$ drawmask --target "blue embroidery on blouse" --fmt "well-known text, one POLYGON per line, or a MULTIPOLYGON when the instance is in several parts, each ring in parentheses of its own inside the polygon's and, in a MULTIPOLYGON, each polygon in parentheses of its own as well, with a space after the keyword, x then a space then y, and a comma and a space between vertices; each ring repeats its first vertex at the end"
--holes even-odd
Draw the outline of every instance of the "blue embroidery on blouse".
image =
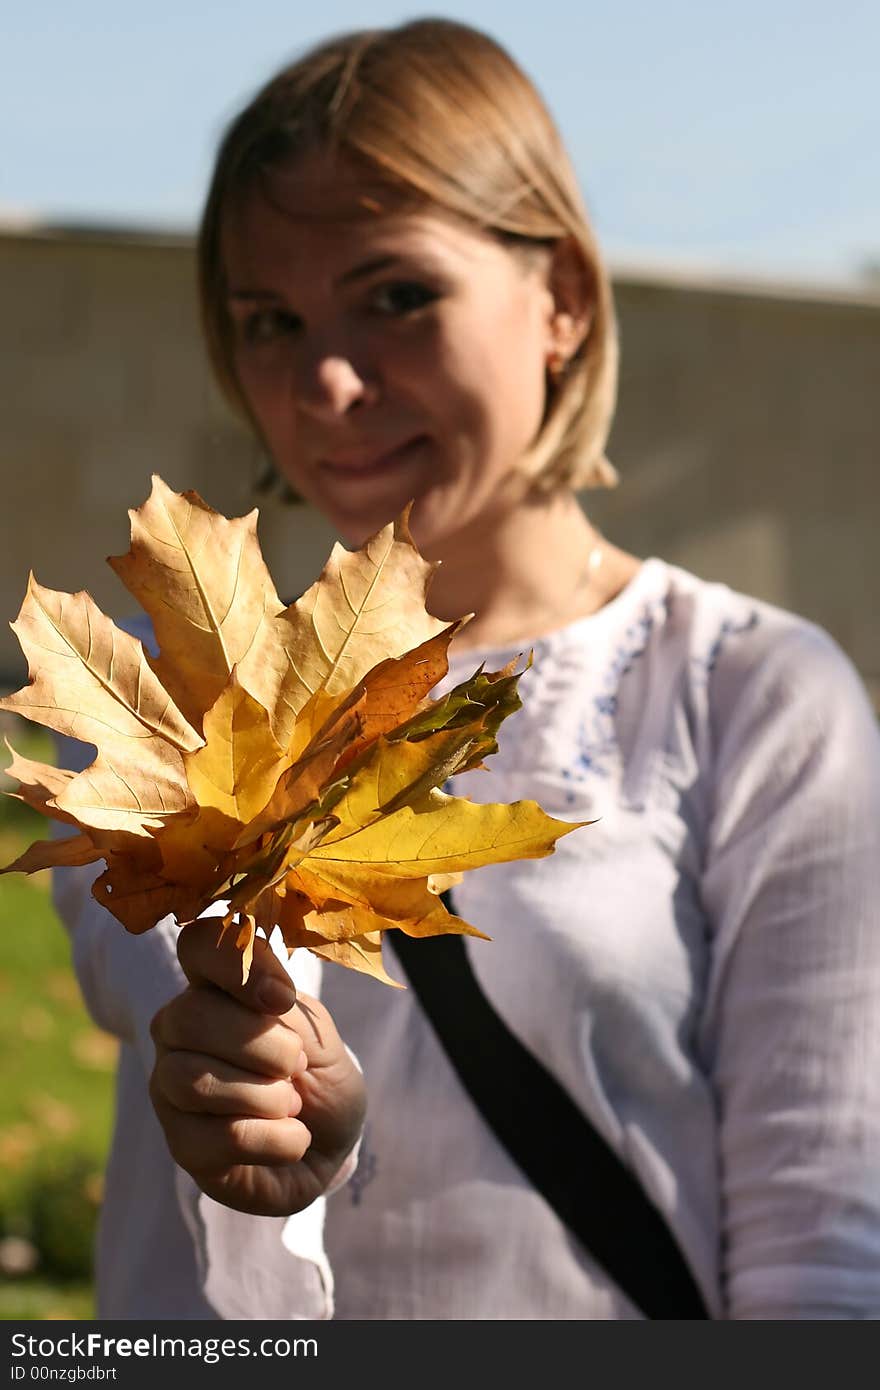
POLYGON ((730 618, 724 620, 717 635, 705 657, 697 657, 692 660, 692 665, 696 673, 706 681, 715 668, 724 644, 730 636, 739 635, 755 629, 760 620, 757 610, 752 610, 744 620, 740 621, 730 618))
MULTIPOLYGON (((609 761, 617 751, 615 720, 618 708, 618 691, 621 682, 645 652, 658 619, 668 617, 670 600, 668 595, 657 602, 646 604, 634 622, 626 629, 623 639, 616 650, 604 679, 602 692, 593 699, 590 713, 579 733, 574 767, 562 770, 564 780, 581 785, 592 775, 606 777, 610 774, 609 761)), ((566 793, 567 802, 572 805, 578 798, 573 788, 566 793)))
POLYGON ((364 1127, 361 1143, 361 1148, 356 1169, 348 1181, 347 1188, 352 1206, 360 1206, 364 1189, 375 1178, 378 1168, 378 1161, 377 1156, 368 1146, 370 1134, 370 1128, 368 1122, 364 1127))
MULTIPOLYGON (((668 595, 658 602, 647 604, 625 634, 615 653, 603 683, 603 691, 592 700, 592 708, 579 733, 574 767, 563 769, 562 777, 573 786, 565 794, 569 805, 578 800, 574 785, 581 786, 593 775, 605 778, 610 775, 610 764, 618 749, 615 724, 619 701, 620 683, 646 651, 653 631, 659 619, 668 617, 672 604, 668 595)), ((715 668, 722 649, 728 638, 751 631, 760 621, 758 611, 753 609, 744 620, 725 619, 705 656, 692 659, 692 667, 702 680, 706 680, 715 668)))

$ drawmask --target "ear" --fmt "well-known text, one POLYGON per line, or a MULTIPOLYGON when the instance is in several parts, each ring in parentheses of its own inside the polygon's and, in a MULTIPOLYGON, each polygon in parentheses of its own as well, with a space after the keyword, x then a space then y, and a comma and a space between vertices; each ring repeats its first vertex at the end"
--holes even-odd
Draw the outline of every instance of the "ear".
POLYGON ((579 245, 573 237, 565 237, 556 242, 553 248, 547 274, 553 305, 549 327, 551 351, 567 363, 588 336, 595 309, 595 293, 593 273, 579 245))

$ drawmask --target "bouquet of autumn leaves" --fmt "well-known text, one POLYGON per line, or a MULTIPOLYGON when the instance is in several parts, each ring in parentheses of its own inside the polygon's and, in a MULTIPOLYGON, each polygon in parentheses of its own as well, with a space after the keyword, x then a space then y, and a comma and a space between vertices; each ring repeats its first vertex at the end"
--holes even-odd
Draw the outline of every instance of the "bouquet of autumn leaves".
POLYGON ((447 648, 462 622, 445 624, 426 612, 425 595, 433 567, 420 556, 409 535, 406 514, 351 553, 336 545, 319 579, 297 602, 285 607, 278 597, 256 541, 256 513, 230 521, 192 492, 176 494, 156 476, 147 503, 131 513, 131 550, 108 561, 151 619, 159 655, 149 656, 139 640, 114 624, 85 592, 70 595, 42 588, 32 577, 14 629, 28 660, 30 683, 0 706, 97 748, 97 757, 78 774, 15 755, 8 768, 23 802, 74 829, 64 837, 38 841, 2 872, 106 862, 91 892, 132 933, 142 933, 170 913, 183 925, 221 902, 221 933, 233 927, 247 978, 257 929, 280 929, 289 952, 300 947, 393 984, 382 968, 381 934, 394 927, 412 936, 481 932, 448 911, 439 895, 474 866, 550 854, 557 838, 577 827, 548 817, 535 802, 478 805, 440 790, 450 775, 479 767, 495 749, 498 726, 520 704, 513 665, 495 673, 480 671, 439 700, 428 694, 448 671, 447 648))

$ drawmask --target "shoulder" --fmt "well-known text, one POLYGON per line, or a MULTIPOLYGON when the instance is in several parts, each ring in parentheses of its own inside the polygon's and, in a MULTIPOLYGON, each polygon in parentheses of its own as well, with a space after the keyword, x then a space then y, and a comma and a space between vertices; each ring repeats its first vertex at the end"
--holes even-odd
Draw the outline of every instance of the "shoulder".
POLYGON ((876 738, 875 722, 864 685, 848 657, 828 633, 805 618, 719 582, 709 581, 657 558, 647 559, 628 586, 599 613, 536 645, 536 664, 541 666, 542 715, 564 718, 570 706, 600 715, 615 726, 605 732, 618 740, 625 757, 637 749, 690 743, 699 764, 712 766, 721 745, 768 716, 786 715, 820 724, 844 717, 876 738), (566 703, 561 697, 570 691, 573 698, 566 703))
POLYGON ((880 781, 880 732, 862 678, 836 641, 823 628, 789 611, 666 565, 669 623, 680 628, 677 642, 687 651, 685 679, 688 703, 705 732, 704 746, 717 773, 729 772, 754 783, 796 784, 808 767, 823 768, 823 776, 869 783, 880 781))
POLYGON ((827 702, 841 696, 869 708, 864 686, 850 659, 827 631, 804 617, 718 582, 707 581, 677 567, 656 561, 661 570, 670 640, 685 648, 692 680, 705 683, 711 690, 714 704, 731 708, 745 697, 783 703, 827 702))

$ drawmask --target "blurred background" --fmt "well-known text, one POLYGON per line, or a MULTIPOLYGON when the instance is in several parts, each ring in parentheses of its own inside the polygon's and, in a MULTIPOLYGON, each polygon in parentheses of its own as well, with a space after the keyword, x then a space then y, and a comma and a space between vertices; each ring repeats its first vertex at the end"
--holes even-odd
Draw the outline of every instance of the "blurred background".
MULTIPOLYGON (((425 11, 477 24, 505 44, 543 90, 571 150, 615 283, 623 346, 620 406, 609 452, 624 480, 616 493, 588 496, 592 516, 618 545, 656 555, 803 613, 827 627, 854 660, 876 704, 880 699, 880 567, 870 562, 878 514, 878 387, 880 383, 880 98, 876 74, 880 6, 857 0, 742 0, 735 8, 684 1, 515 7, 494 0, 425 11)), ((320 517, 256 490, 265 463, 222 406, 206 375, 194 313, 192 237, 218 136, 244 99, 286 59, 331 31, 396 23, 424 12, 381 1, 324 0, 320 8, 283 0, 155 0, 146 8, 118 0, 47 1, 6 15, 0 55, 0 298, 0 455, 4 542, 0 550, 0 617, 15 618, 30 569, 50 588, 89 590, 107 613, 124 616, 128 597, 103 560, 128 548, 127 508, 143 502, 154 470, 175 488, 193 487, 227 516, 260 506, 260 538, 279 591, 293 593, 314 579, 333 537, 320 517)), ((90 1317, 90 1246, 107 1138, 115 1045, 84 1015, 69 968, 67 943, 52 914, 44 875, 0 879, 0 1318, 90 1317)), ((6 797, 0 810, 0 864, 44 831, 6 797)), ((26 678, 17 643, 4 623, 0 632, 0 689, 16 689, 26 678)), ((48 739, 7 718, 2 728, 23 755, 51 759, 48 739)))

